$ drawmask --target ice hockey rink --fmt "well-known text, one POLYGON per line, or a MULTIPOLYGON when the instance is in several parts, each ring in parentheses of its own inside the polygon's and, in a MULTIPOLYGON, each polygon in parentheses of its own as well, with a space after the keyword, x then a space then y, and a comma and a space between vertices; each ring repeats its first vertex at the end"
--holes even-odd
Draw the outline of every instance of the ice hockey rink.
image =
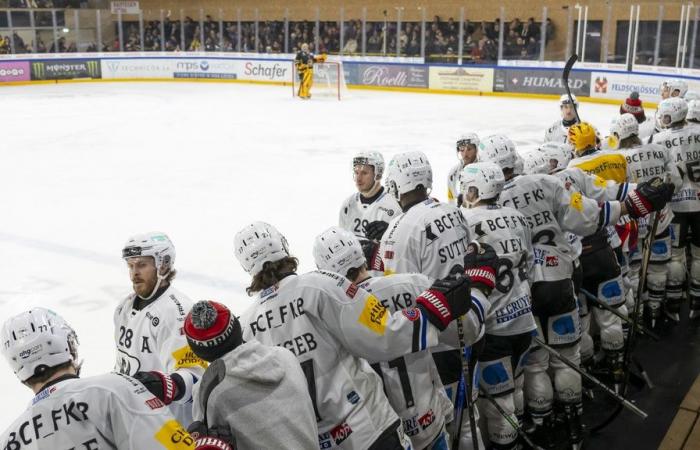
MULTIPOLYGON (((482 136, 497 132, 507 133, 520 147, 540 143, 546 127, 559 117, 557 101, 507 98, 356 91, 345 101, 318 99, 303 101, 293 98, 289 87, 209 83, 82 83, 5 87, 0 89, 3 114, 0 136, 2 210, 0 214, 0 319, 34 306, 47 306, 62 314, 79 334, 84 376, 112 370, 114 359, 112 316, 116 303, 131 290, 127 270, 119 255, 124 241, 133 233, 160 229, 171 237, 177 249, 175 286, 193 299, 216 299, 241 313, 250 302, 244 290, 248 278, 233 255, 233 235, 250 221, 261 220, 274 224, 288 238, 292 253, 300 258, 302 271, 314 268, 311 252, 313 237, 336 222, 341 200, 354 192, 351 170, 352 153, 365 149, 380 150, 388 161, 398 151, 421 150, 427 154, 435 170, 433 196, 445 200, 447 171, 456 161, 454 143, 459 134, 473 130, 482 136)), ((4 401, 0 413, 0 429, 5 429, 32 397, 30 390, 20 385, 4 361, 0 373, 4 401)), ((618 106, 583 103, 579 113, 606 133, 611 118, 618 113, 618 106)))

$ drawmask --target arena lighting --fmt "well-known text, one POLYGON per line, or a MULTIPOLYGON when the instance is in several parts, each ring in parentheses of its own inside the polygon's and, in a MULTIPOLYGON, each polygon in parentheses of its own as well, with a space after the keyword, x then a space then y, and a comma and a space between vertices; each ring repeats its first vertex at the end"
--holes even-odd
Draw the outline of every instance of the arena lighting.
POLYGON ((68 33, 70 31, 69 28, 65 27, 62 30, 63 33, 68 33))

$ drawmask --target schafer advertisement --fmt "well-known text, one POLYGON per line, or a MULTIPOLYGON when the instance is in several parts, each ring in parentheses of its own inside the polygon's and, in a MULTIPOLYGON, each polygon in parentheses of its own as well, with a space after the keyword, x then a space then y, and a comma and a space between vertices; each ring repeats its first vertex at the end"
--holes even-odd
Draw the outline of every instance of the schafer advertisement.
POLYGON ((372 64, 362 63, 350 63, 346 62, 344 65, 347 84, 356 85, 392 87, 401 87, 424 88, 428 88, 428 71, 425 66, 417 65, 372 64))
POLYGON ((97 79, 101 78, 100 60, 76 60, 44 61, 33 61, 31 64, 31 76, 32 80, 51 80, 88 78, 97 79))
POLYGON ((494 69, 490 69, 466 67, 434 66, 429 67, 429 88, 433 89, 463 91, 468 91, 493 92, 494 69))
POLYGON ((16 62, 12 61, 0 61, 0 82, 7 82, 28 81, 31 79, 30 72, 30 63, 27 61, 20 61, 16 62))
MULTIPOLYGON (((561 70, 557 69, 549 70, 525 69, 496 69, 494 80, 494 92, 501 92, 528 93, 547 94, 562 94, 566 92, 561 70)), ((569 78, 569 86, 573 95, 584 96, 589 96, 590 88, 590 76, 588 72, 580 72, 572 71, 569 78)))

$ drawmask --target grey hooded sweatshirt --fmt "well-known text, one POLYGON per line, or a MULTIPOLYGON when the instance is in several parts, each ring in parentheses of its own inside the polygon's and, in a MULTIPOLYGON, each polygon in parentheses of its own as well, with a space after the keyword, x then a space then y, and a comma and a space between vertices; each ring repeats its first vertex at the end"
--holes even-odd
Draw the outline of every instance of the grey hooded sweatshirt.
MULTIPOLYGON (((243 344, 220 358, 225 363, 225 376, 211 392, 207 404, 207 421, 209 428, 228 426, 233 436, 236 450, 286 449, 293 450, 318 450, 319 441, 316 418, 304 374, 294 354, 285 348, 266 346, 254 340, 243 344)), ((194 421, 203 420, 204 413, 200 397, 206 388, 206 384, 200 382, 195 386, 193 412, 194 421)))

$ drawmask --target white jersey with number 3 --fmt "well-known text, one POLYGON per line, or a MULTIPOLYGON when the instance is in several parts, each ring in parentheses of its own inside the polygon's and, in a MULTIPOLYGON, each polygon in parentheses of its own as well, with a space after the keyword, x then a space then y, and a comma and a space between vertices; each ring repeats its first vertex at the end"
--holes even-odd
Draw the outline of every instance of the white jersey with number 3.
POLYGON ((481 243, 489 244, 499 257, 495 289, 491 292, 489 299, 491 306, 486 319, 486 334, 507 336, 525 333, 536 329, 536 324, 533 316, 528 275, 533 265, 533 256, 531 232, 526 218, 515 209, 496 205, 488 205, 463 210, 474 239, 481 243))
POLYGON ((366 449, 398 419, 385 396, 380 378, 367 361, 393 360, 407 354, 422 351, 437 344, 439 332, 417 308, 392 313, 373 295, 351 283, 344 277, 331 272, 319 271, 287 276, 276 285, 262 291, 256 295, 253 305, 241 317, 244 341, 255 339, 264 344, 282 346, 295 354, 306 376, 318 423, 320 449, 366 449))
POLYGON ((186 340, 183 328, 185 318, 192 305, 192 301, 170 285, 156 300, 140 310, 133 309, 135 294, 130 295, 116 307, 114 316, 115 340, 117 351, 116 371, 132 376, 138 371, 160 371, 166 373, 176 372, 183 377, 186 387, 186 391, 181 399, 171 404, 170 408, 178 420, 189 425, 191 421, 191 401, 193 384, 202 377, 207 364, 193 353, 186 340))
MULTIPOLYGON (((446 394, 430 352, 427 350, 410 354, 385 362, 377 362, 376 366, 379 370, 389 402, 401 419, 404 429, 415 449, 424 449, 437 437, 446 421, 452 414, 452 405, 446 394)), ((431 286, 431 280, 422 274, 398 274, 382 277, 372 277, 357 285, 375 295, 383 306, 393 312, 416 306, 415 300, 422 292, 431 286)))
POLYGON ((194 441, 162 402, 147 391, 141 383, 125 375, 111 373, 87 378, 67 377, 47 386, 34 397, 24 412, 8 428, 0 437, 0 447, 4 450, 44 449, 49 450, 88 450, 109 449, 132 450, 194 450, 194 441))
POLYGON ((678 169, 682 177, 682 185, 675 193, 670 203, 672 211, 679 212, 700 212, 700 126, 686 126, 679 128, 666 129, 653 136, 653 142, 659 144, 671 153, 671 159, 678 169))
POLYGON ((359 237, 365 237, 365 227, 370 223, 374 221, 383 221, 388 223, 401 212, 400 207, 395 199, 383 188, 371 202, 363 198, 359 192, 354 194, 346 199, 342 204, 339 215, 339 226, 344 229, 349 231, 359 237))
POLYGON ((521 175, 507 182, 499 200, 500 205, 514 208, 524 215, 531 229, 534 254, 534 266, 531 274, 533 282, 542 281, 555 281, 570 278, 573 271, 573 263, 577 255, 565 231, 588 237, 604 226, 616 223, 620 215, 620 206, 618 202, 605 203, 600 208, 597 202, 589 198, 582 196, 580 192, 569 192, 559 178, 549 175, 521 175))

